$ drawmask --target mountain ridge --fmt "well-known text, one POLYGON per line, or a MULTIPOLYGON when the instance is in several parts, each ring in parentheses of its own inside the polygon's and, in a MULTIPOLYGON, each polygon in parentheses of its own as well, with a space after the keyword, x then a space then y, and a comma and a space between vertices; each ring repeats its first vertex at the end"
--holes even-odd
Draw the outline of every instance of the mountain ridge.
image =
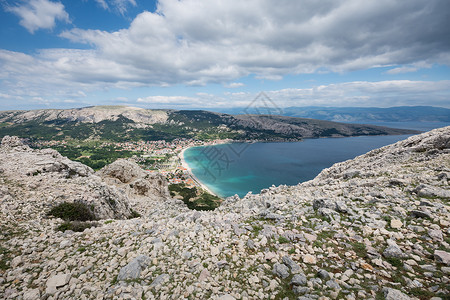
POLYGON ((187 138, 207 139, 258 140, 275 141, 298 140, 303 138, 336 137, 363 135, 412 134, 419 131, 390 128, 370 125, 335 123, 328 121, 270 115, 232 115, 201 110, 153 110, 120 106, 100 106, 86 108, 20 111, 10 111, 0 112, 0 136, 11 135, 17 135, 22 137, 47 138, 53 137, 59 139, 68 136, 73 138, 84 139, 92 137, 136 140, 187 138))

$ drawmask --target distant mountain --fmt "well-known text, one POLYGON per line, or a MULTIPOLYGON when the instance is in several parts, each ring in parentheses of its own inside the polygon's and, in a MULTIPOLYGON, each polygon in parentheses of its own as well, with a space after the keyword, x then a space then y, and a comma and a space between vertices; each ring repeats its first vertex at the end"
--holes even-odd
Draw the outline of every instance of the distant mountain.
POLYGON ((75 109, 62 109, 19 111, 8 111, 0 112, 0 137, 7 135, 13 135, 28 138, 51 140, 60 140, 66 138, 70 138, 82 140, 95 139, 118 141, 143 140, 172 140, 176 138, 194 138, 203 140, 218 139, 275 141, 298 140, 304 138, 335 137, 366 135, 388 135, 417 133, 416 131, 368 125, 348 124, 320 120, 283 116, 257 115, 234 115, 198 110, 152 110, 139 108, 119 106, 100 106, 75 109))
MULTIPOLYGON (((450 109, 438 107, 424 106, 405 106, 386 108, 362 107, 320 107, 310 106, 308 107, 290 107, 282 109, 271 109, 270 112, 272 114, 295 117, 308 118, 333 121, 338 122, 358 122, 356 123, 367 122, 371 123, 378 122, 450 122, 450 109)), ((251 109, 245 108, 234 108, 230 109, 219 109, 220 112, 235 114, 245 114, 249 113, 258 114, 268 112, 267 108, 255 108, 251 109)))

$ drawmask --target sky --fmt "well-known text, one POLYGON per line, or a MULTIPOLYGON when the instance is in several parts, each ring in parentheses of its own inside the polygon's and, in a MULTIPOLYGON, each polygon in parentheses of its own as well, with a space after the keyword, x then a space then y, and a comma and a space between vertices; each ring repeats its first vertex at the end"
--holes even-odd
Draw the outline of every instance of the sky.
POLYGON ((377 107, 428 105, 450 108, 450 0, 440 0, 219 0, 0 0, 0 110, 55 108, 72 108, 96 105, 122 105, 148 108, 203 109, 248 107, 262 91, 278 107, 304 106, 377 107))

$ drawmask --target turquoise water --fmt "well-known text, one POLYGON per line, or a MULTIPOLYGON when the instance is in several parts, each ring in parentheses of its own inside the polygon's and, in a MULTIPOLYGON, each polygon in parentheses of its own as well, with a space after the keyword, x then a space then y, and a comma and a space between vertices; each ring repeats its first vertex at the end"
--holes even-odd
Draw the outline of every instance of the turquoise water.
POLYGON ((267 188, 273 185, 277 186, 282 184, 293 185, 312 179, 323 169, 329 167, 335 163, 350 159, 374 149, 405 139, 411 135, 402 135, 398 136, 372 136, 341 138, 307 139, 301 142, 287 143, 239 143, 189 148, 185 153, 185 159, 195 176, 210 189, 219 196, 226 197, 237 194, 242 198, 249 191, 259 193, 261 189, 267 188))

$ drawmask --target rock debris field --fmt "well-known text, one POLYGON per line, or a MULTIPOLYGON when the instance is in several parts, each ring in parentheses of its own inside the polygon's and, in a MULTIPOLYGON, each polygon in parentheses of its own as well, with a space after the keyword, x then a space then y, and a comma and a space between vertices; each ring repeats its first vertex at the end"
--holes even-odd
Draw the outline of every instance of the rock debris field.
POLYGON ((450 291, 450 188, 450 126, 417 135, 323 170, 315 179, 295 186, 282 186, 269 188, 256 195, 248 194, 241 200, 237 196, 226 199, 217 210, 204 212, 189 210, 182 201, 170 198, 165 180, 161 175, 148 174, 130 161, 119 160, 97 172, 79 163, 71 161, 52 149, 34 150, 25 145, 16 137, 4 137, 0 150, 0 299, 7 299, 349 299, 449 299, 450 291), (59 230, 65 221, 48 213, 60 203, 78 203, 87 207, 95 218, 82 223, 88 228, 83 231, 59 230))

